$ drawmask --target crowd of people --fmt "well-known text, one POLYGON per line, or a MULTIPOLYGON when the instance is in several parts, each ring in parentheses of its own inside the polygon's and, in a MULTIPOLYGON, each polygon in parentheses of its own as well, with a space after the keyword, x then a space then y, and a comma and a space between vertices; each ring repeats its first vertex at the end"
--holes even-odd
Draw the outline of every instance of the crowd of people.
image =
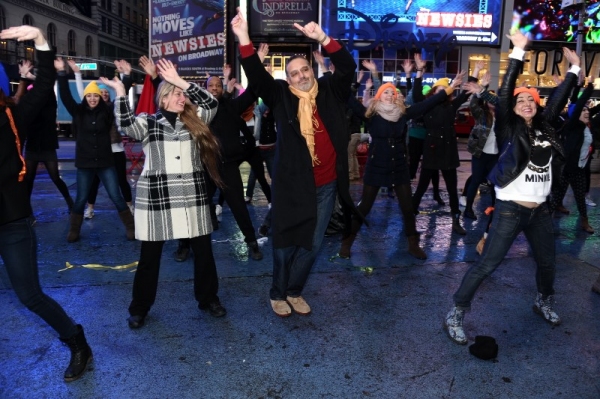
MULTIPOLYGON (((43 293, 39 283, 33 214, 30 202, 38 162, 44 162, 49 175, 65 199, 69 212, 68 243, 78 241, 83 220, 92 218, 98 186, 101 181, 126 230, 126 239, 142 241, 133 287, 127 325, 134 330, 143 327, 156 298, 162 249, 167 240, 180 240, 176 260, 185 260, 190 249, 194 255, 194 293, 198 308, 217 318, 227 313, 218 296, 219 283, 210 234, 219 227, 214 196, 218 189, 242 232, 249 258, 259 261, 263 256, 256 237, 271 234, 273 269, 269 297, 272 310, 279 317, 311 314, 311 307, 302 295, 337 205, 346 221, 338 256, 350 259, 351 249, 383 186, 398 200, 410 256, 427 260, 416 225, 419 204, 430 183, 434 181, 434 199, 443 207, 437 183, 440 170, 446 184, 454 234, 468 234, 460 222, 457 170, 460 164, 454 122, 457 109, 468 100, 476 122, 468 142, 473 174, 464 190, 466 206, 462 217, 477 219, 473 206, 478 187, 487 180, 492 186, 492 208, 485 233, 476 249, 481 256, 466 272, 442 325, 452 341, 462 345, 469 342, 462 323, 480 284, 499 266, 519 232, 524 232, 537 265, 533 310, 554 326, 562 322, 554 307, 555 252, 552 213, 565 211, 561 201, 571 184, 584 231, 594 233, 586 212, 586 195, 589 191, 589 169, 599 109, 588 106, 593 87, 580 79, 580 56, 566 48, 562 51, 571 68, 543 107, 537 89, 516 84, 529 39, 517 30, 507 35, 514 46, 498 93, 489 88, 490 74, 480 74, 485 65, 477 62, 470 75, 461 71, 453 78, 440 78, 430 87, 422 86, 426 62, 418 54, 403 63, 407 86, 381 83, 375 64, 367 59, 362 65, 370 75, 361 99, 356 92, 366 74, 343 45, 326 34, 317 23, 293 24, 298 31, 320 44, 331 60, 327 72, 318 78, 305 56, 292 56, 285 65, 286 80, 275 79, 263 63, 269 47, 263 43, 256 50, 249 36, 246 16, 239 10, 230 23, 238 42, 241 66, 248 78, 248 87, 236 97, 232 93, 237 84, 225 67, 223 77, 209 76, 203 85, 184 80, 171 60, 140 58, 140 64, 149 75, 148 90, 154 94, 156 111, 136 114, 127 100, 131 67, 126 61, 114 62, 120 76, 79 85, 81 102, 74 99, 68 84, 67 63, 77 76, 77 65, 54 55, 40 30, 26 25, 1 31, 1 39, 33 40, 37 51, 37 76, 31 75, 31 64, 24 63, 20 70, 23 82, 15 97, 3 86, 0 92, 0 255, 19 300, 53 327, 72 352, 64 378, 67 382, 81 377, 93 357, 83 331, 56 302, 43 293), (56 102, 52 89, 57 80, 61 100, 72 117, 76 143, 77 193, 74 201, 57 171, 56 102), (255 187, 252 179, 244 193, 240 163, 247 161, 269 204, 269 214, 256 230, 247 207, 255 187), (146 159, 133 196, 126 175, 122 139, 124 135, 140 142, 146 159), (360 178, 353 152, 358 142, 366 138, 357 130, 368 131, 369 147, 358 203, 350 195, 350 182, 360 178), (249 129, 246 118, 254 116, 257 123, 254 133, 249 129), (265 178, 264 162, 271 182, 265 178)), ((600 277, 592 288, 600 294, 600 277)), ((314 58, 323 64, 323 56, 317 52, 314 58)))

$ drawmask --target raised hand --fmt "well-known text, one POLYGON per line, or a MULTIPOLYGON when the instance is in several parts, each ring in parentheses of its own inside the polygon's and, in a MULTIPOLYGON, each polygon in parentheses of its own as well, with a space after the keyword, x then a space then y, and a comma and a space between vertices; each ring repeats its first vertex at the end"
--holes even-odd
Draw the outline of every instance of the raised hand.
POLYGON ((67 59, 67 63, 72 71, 74 72, 72 73, 80 73, 80 68, 77 66, 76 62, 72 59, 67 59))
POLYGON ((20 63, 18 67, 19 71, 19 74, 23 77, 29 78, 29 75, 33 76, 31 73, 33 66, 30 60, 22 60, 21 65, 20 63))
POLYGON ((368 91, 372 89, 373 87, 373 81, 370 77, 365 83, 365 90, 368 91))
POLYGON ((268 44, 264 43, 260 43, 257 53, 261 62, 265 62, 264 61, 269 52, 269 48, 268 44))
POLYGON ((65 64, 63 59, 61 58, 63 57, 56 57, 54 61, 54 66, 57 71, 65 71, 65 64))
POLYGON ((485 87, 489 86, 491 79, 491 75, 489 71, 487 71, 482 77, 480 81, 481 86, 485 87))
POLYGON ((114 63, 116 68, 118 72, 123 74, 126 75, 131 75, 131 64, 124 60, 115 60, 114 63))
POLYGON ((358 83, 362 82, 362 80, 364 77, 364 72, 363 70, 359 70, 357 74, 357 81, 358 83))
POLYGON ((405 73, 405 74, 409 75, 412 71, 413 67, 413 64, 411 60, 407 59, 403 62, 402 66, 405 73))
POLYGON ((155 63, 149 58, 146 56, 141 56, 139 59, 138 63, 144 70, 146 74, 150 75, 153 79, 157 77, 158 76, 155 63))
POLYGON ((237 7, 237 14, 233 18, 231 22, 231 28, 233 32, 238 38, 240 45, 246 45, 250 43, 250 40, 248 32, 248 26, 247 21, 244 15, 241 11, 239 7, 237 7))
POLYGON ((41 46, 47 43, 42 31, 38 28, 31 26, 25 25, 21 25, 23 26, 12 27, 5 29, 0 32, 0 39, 14 39, 20 42, 28 40, 33 40, 36 46, 41 46))
POLYGON ((323 31, 321 27, 316 22, 310 22, 302 27, 299 23, 294 23, 294 27, 304 34, 306 36, 314 40, 321 42, 325 41, 327 39, 327 35, 323 31))
POLYGON ((227 81, 226 88, 227 92, 232 93, 233 93, 234 90, 236 86, 237 82, 236 78, 232 78, 232 79, 227 81))
POLYGON ((454 89, 460 86, 462 83, 467 72, 465 71, 459 72, 461 71, 459 71, 453 80, 450 86, 454 89))
POLYGON ((373 61, 369 60, 363 60, 362 63, 363 67, 364 67, 369 70, 372 74, 377 73, 377 66, 373 61))
POLYGON ((528 43, 528 39, 527 38, 519 29, 515 30, 511 33, 506 35, 506 37, 510 39, 514 47, 520 48, 521 49, 525 49, 528 43))
POLYGON ((575 51, 568 49, 570 48, 563 47, 563 53, 571 65, 580 66, 580 58, 575 51))
POLYGON ((159 59, 156 65, 158 72, 162 78, 168 82, 177 86, 176 82, 179 82, 180 78, 175 67, 171 61, 164 59, 159 59))
POLYGON ((475 82, 467 82, 462 85, 462 89, 466 91, 470 94, 476 94, 480 93, 483 89, 483 87, 479 84, 475 82))
POLYGON ((427 63, 427 61, 423 60, 421 54, 419 53, 415 53, 414 55, 414 59, 417 71, 418 70, 425 70, 427 63))
POLYGON ((124 96, 126 95, 125 88, 122 82, 118 77, 114 77, 113 79, 109 79, 105 77, 100 77, 99 80, 108 87, 113 88, 111 89, 115 90, 116 96, 124 96))
POLYGON ((313 51, 313 56, 316 62, 320 65, 323 70, 327 70, 325 63, 325 60, 321 52, 317 50, 315 51, 313 51))

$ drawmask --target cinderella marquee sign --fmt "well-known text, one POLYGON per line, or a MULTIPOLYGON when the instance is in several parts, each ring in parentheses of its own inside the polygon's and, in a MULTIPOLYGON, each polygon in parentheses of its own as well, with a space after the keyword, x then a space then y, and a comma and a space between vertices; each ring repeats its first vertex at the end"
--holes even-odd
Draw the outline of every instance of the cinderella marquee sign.
POLYGON ((249 10, 250 17, 249 22, 250 35, 267 36, 302 36, 293 26, 294 22, 303 25, 311 21, 317 21, 318 15, 318 0, 252 0, 249 10))

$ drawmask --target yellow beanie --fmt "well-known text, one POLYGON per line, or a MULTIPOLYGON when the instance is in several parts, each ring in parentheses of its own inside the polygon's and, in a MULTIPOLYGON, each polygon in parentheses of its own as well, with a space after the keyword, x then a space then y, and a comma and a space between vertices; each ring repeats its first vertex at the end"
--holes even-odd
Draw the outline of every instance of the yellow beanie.
POLYGON ((442 86, 446 88, 447 88, 450 86, 449 82, 449 78, 446 77, 444 78, 439 79, 433 84, 432 89, 438 86, 442 86))
POLYGON ((101 92, 96 81, 92 81, 85 88, 83 93, 84 97, 88 94, 96 94, 100 96, 101 94, 101 92))

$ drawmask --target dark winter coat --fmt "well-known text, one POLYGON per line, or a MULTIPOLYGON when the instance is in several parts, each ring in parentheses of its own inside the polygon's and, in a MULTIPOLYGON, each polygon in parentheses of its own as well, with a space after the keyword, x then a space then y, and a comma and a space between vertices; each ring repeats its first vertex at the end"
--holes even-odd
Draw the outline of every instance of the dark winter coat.
MULTIPOLYGON (((16 139, 4 107, 0 111, 0 226, 4 224, 30 216, 32 212, 30 202, 26 180, 19 181, 19 174, 22 169, 23 165, 16 143, 16 139)), ((38 66, 36 82, 33 89, 24 94, 17 105, 11 108, 21 145, 25 143, 26 133, 30 128, 32 122, 38 117, 43 105, 49 96, 54 96, 53 89, 56 73, 54 67, 54 51, 37 51, 38 66)))
POLYGON ((58 137, 56 129, 57 100, 55 95, 50 95, 45 97, 45 101, 40 107, 38 117, 33 120, 30 127, 28 129, 27 136, 26 151, 38 152, 45 151, 52 151, 58 149, 59 147, 58 137))
POLYGON ((586 126, 579 118, 584 107, 591 96, 594 89, 594 85, 590 83, 579 98, 576 101, 574 110, 569 117, 569 119, 562 129, 562 135, 564 138, 564 147, 566 162, 563 169, 567 172, 571 172, 577 170, 579 167, 580 154, 584 139, 584 133, 586 126))
POLYGON ((60 97, 65 107, 73 119, 73 129, 76 139, 75 164, 76 168, 102 168, 114 166, 114 158, 112 154, 111 139, 111 129, 116 129, 114 121, 113 107, 101 100, 97 106, 91 110, 83 99, 81 104, 76 102, 71 93, 66 74, 58 73, 58 84, 60 97))
POLYGON ((255 147, 255 140, 253 135, 245 120, 241 117, 242 113, 250 107, 257 99, 256 95, 250 90, 246 90, 241 95, 236 98, 232 98, 224 96, 219 99, 218 110, 210 125, 213 134, 219 139, 221 146, 221 157, 223 162, 236 161, 240 161, 246 158, 249 151, 255 147), (243 137, 239 136, 241 131, 243 137))
POLYGON ((354 112, 366 121, 371 137, 363 181, 367 185, 379 187, 388 187, 395 185, 404 184, 410 180, 407 158, 406 143, 406 124, 409 119, 417 118, 436 105, 444 101, 447 97, 446 91, 442 91, 426 100, 406 108, 406 113, 395 122, 389 121, 376 114, 369 118, 365 117, 366 108, 358 100, 352 101, 352 108, 354 112))
MULTIPOLYGON (((524 119, 516 114, 513 109, 513 95, 515 88, 515 83, 524 62, 513 58, 509 58, 509 64, 499 92, 499 104, 496 110, 496 123, 495 132, 499 148, 499 160, 488 176, 489 180, 497 187, 505 187, 521 174, 529 162, 531 151, 530 139, 528 129, 524 119)), ((577 79, 576 75, 568 72, 565 79, 550 98, 542 114, 544 132, 556 139, 556 134, 551 124, 556 121, 560 112, 566 104, 570 92, 577 79)), ((552 163, 553 173, 558 173, 555 169, 555 162, 563 152, 563 148, 553 146, 552 163)))
MULTIPOLYGON (((240 60, 248 78, 250 86, 272 111, 277 122, 277 142, 272 180, 273 244, 276 249, 298 245, 310 250, 316 223, 317 206, 316 201, 316 189, 311 158, 305 139, 301 133, 297 115, 299 100, 289 89, 287 81, 276 80, 268 73, 256 53, 240 60)), ((329 135, 336 154, 337 189, 341 200, 348 209, 355 209, 349 193, 348 158, 347 154, 348 134, 345 114, 356 64, 352 55, 343 48, 329 54, 331 61, 336 67, 333 74, 318 79, 318 94, 316 100, 317 109, 329 135)))
MULTIPOLYGON (((468 99, 468 94, 464 91, 451 101, 447 101, 438 105, 423 116, 426 133, 424 144, 422 163, 422 168, 442 170, 455 169, 460 166, 456 134, 454 127, 456 113, 460 107, 468 99)), ((417 90, 413 90, 413 97, 416 103, 421 102, 422 94, 417 90)))

